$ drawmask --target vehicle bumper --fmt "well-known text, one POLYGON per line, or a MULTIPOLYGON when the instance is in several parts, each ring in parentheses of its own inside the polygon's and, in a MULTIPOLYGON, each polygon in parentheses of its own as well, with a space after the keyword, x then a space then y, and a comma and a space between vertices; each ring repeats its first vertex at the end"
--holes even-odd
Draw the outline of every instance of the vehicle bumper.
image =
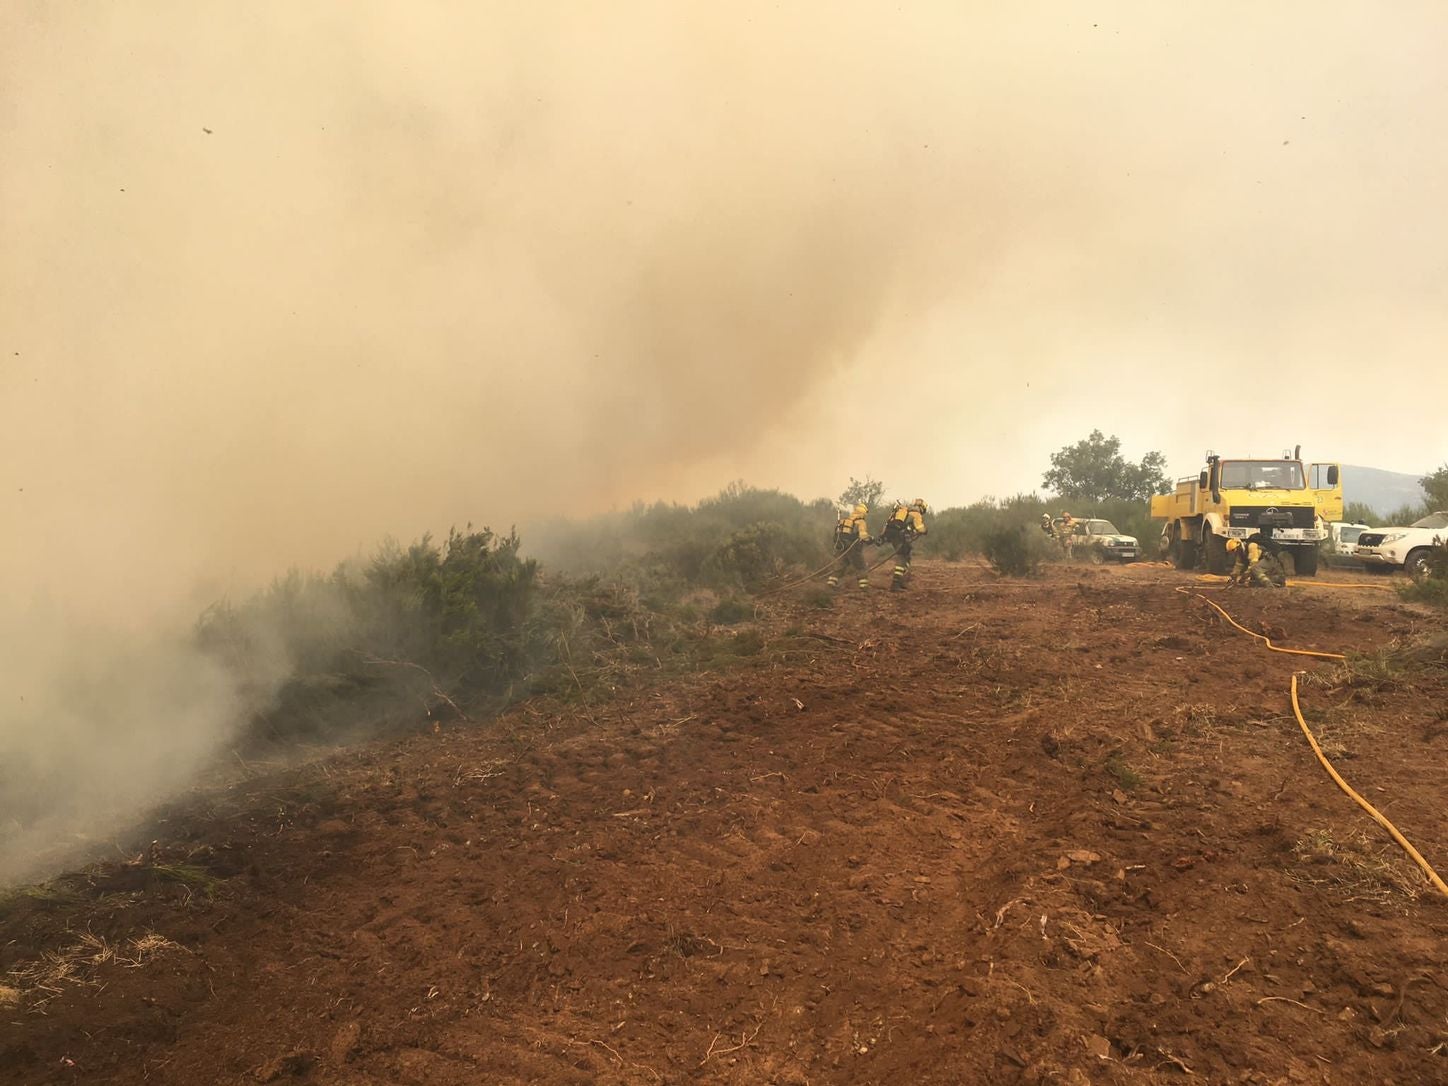
MULTIPOLYGON (((1278 543, 1318 543, 1328 538, 1327 529, 1307 528, 1271 528, 1271 541, 1278 543)), ((1265 533, 1266 529, 1247 527, 1229 527, 1223 533, 1226 537, 1244 540, 1260 532, 1265 533)))
POLYGON ((1403 559, 1394 555, 1391 551, 1387 551, 1379 547, 1358 547, 1353 554, 1353 558, 1367 565, 1389 567, 1396 567, 1402 565, 1403 559))

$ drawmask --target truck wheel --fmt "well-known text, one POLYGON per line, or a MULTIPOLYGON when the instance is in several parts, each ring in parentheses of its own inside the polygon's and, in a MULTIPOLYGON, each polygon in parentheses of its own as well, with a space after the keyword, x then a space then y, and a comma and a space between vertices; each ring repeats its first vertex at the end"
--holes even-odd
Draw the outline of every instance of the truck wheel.
POLYGON ((1319 552, 1316 546, 1295 548, 1294 555, 1296 575, 1304 577, 1315 577, 1318 571, 1319 557, 1319 552))
POLYGON ((1209 573, 1220 575, 1228 573, 1229 565, 1226 539, 1213 533, 1208 535, 1205 545, 1206 549, 1207 569, 1209 573))
POLYGON ((1183 539, 1179 539, 1176 544, 1175 557, 1176 568, 1180 570, 1192 570, 1196 568, 1197 560, 1197 546, 1195 542, 1183 539))
POLYGON ((1418 548, 1408 554, 1403 567, 1405 571, 1416 580, 1421 580, 1427 577, 1430 571, 1428 548, 1418 548))

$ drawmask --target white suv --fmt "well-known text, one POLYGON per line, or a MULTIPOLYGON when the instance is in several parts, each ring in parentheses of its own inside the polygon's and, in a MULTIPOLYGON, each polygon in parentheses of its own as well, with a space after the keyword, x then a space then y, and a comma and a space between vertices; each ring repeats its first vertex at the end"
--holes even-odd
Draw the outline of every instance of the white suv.
POLYGON ((1360 536, 1353 556, 1370 569, 1402 568, 1415 577, 1427 574, 1429 550, 1435 544, 1448 540, 1448 512, 1439 511, 1422 518, 1409 527, 1390 527, 1365 531, 1360 536))
POLYGON ((1370 525, 1360 522, 1330 522, 1326 525, 1328 532, 1328 539, 1320 547, 1324 560, 1333 565, 1351 565, 1355 567, 1355 550, 1360 535, 1365 531, 1371 531, 1370 525))

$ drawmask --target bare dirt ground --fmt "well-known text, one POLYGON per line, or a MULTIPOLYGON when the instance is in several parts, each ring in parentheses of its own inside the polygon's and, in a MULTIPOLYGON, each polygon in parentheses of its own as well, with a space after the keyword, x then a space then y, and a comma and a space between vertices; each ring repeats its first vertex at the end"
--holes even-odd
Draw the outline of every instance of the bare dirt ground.
MULTIPOLYGON (((266 776, 166 812, 147 862, 106 866, 48 893, 9 901, 0 929, 0 1079, 9 1082, 413 1084, 514 1083, 1407 1083, 1448 1081, 1448 909, 1411 864, 1318 767, 1289 712, 1286 687, 1294 667, 1313 671, 1303 701, 1330 757, 1444 871, 1448 871, 1448 812, 1441 783, 1448 739, 1444 673, 1359 668, 1350 683, 1337 667, 1270 654, 1175 588, 1196 582, 1161 566, 1053 569, 1042 582, 999 583, 975 565, 920 564, 910 593, 842 594, 832 610, 786 594, 769 602, 763 649, 733 668, 629 689, 588 710, 526 704, 499 721, 358 748, 316 766, 266 776)), ((1388 592, 1312 589, 1219 595, 1236 617, 1297 647, 1368 650, 1434 625, 1388 592)))

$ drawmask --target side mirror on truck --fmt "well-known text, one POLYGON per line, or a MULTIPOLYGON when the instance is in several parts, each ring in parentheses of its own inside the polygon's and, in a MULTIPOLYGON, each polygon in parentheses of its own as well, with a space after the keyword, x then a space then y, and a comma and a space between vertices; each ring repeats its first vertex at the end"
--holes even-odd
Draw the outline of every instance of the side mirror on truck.
POLYGON ((1198 484, 1200 489, 1205 489, 1208 484, 1208 471, 1204 469, 1200 474, 1198 484))
POLYGON ((1329 487, 1338 485, 1339 479, 1339 469, 1338 465, 1334 464, 1328 467, 1327 476, 1327 482, 1329 487))

